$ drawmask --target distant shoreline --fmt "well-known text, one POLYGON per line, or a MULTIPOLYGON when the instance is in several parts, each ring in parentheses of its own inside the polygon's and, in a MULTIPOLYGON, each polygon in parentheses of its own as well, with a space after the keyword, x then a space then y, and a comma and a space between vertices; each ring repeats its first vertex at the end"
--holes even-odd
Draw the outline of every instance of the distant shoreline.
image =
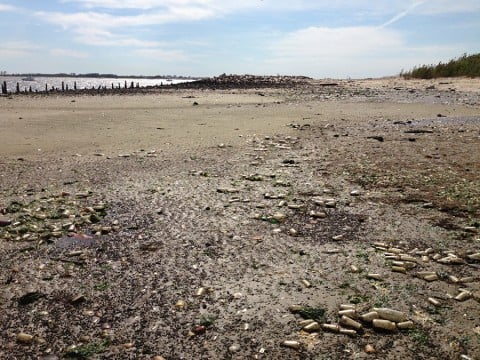
POLYGON ((124 78, 135 79, 165 79, 188 80, 196 80, 205 79, 206 77, 185 76, 171 75, 156 75, 152 76, 138 75, 121 75, 111 74, 89 73, 85 74, 67 73, 54 73, 56 74, 38 73, 0 73, 0 77, 29 77, 27 76, 35 77, 57 77, 80 78, 103 78, 120 79, 124 78))

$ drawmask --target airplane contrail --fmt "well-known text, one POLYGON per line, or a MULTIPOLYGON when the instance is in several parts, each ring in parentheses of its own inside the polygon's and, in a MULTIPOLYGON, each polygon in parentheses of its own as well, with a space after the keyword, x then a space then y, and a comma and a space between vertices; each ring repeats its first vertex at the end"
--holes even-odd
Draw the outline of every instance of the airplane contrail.
POLYGON ((415 2, 405 10, 396 15, 392 18, 386 22, 379 26, 379 28, 382 28, 392 24, 404 17, 416 8, 421 5, 428 1, 429 0, 420 0, 422 1, 417 1, 415 2))

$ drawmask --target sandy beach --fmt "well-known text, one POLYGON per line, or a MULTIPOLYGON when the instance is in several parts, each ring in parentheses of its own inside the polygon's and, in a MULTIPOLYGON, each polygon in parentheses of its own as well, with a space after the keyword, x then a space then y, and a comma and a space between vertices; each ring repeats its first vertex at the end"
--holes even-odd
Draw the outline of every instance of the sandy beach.
POLYGON ((60 359, 65 357, 103 359, 433 359, 480 358, 480 79, 410 80, 389 78, 360 80, 310 80, 296 86, 276 87, 177 89, 153 90, 147 94, 101 95, 20 95, 0 97, 0 254, 3 269, 0 273, 0 351, 2 359, 60 359), (362 315, 385 307, 402 313, 398 322, 378 315, 392 326, 391 330, 381 329, 362 315), (347 308, 358 325, 347 325, 338 312, 347 308))

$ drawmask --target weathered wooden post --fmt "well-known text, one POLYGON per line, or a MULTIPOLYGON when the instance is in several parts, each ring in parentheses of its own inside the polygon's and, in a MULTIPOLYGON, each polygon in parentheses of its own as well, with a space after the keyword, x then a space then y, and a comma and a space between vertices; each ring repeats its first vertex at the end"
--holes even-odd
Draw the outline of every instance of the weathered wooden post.
POLYGON ((68 93, 69 88, 67 83, 66 86, 66 90, 68 93))
POLYGON ((114 84, 112 82, 111 85, 112 91, 114 88, 114 84))
POLYGON ((17 81, 16 88, 16 93, 20 93, 20 87, 18 82, 17 81))
POLYGON ((29 87, 29 92, 32 93, 32 86, 29 87))
POLYGON ((62 82, 62 92, 66 91, 65 90, 65 85, 63 80, 62 82))
POLYGON ((126 90, 128 86, 127 85, 127 81, 125 79, 125 88, 126 90))
POLYGON ((74 89, 76 92, 77 88, 77 84, 75 80, 74 85, 74 89))
POLYGON ((48 90, 48 84, 45 84, 45 91, 47 94, 48 90))
POLYGON ((3 81, 2 88, 2 94, 7 94, 7 85, 6 81, 3 81))

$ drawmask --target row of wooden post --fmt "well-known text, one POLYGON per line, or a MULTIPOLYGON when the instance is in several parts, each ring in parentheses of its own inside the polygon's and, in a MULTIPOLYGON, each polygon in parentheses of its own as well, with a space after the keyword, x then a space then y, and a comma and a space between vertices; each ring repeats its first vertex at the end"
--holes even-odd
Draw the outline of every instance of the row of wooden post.
MULTIPOLYGON (((124 88, 128 89, 140 88, 139 83, 134 84, 133 80, 128 87, 128 81, 124 81, 124 88)), ((7 84, 4 80, 1 86, 1 94, 8 94, 7 84)), ((60 89, 53 86, 49 91, 48 84, 45 84, 45 92, 54 91, 60 91, 60 89)), ((69 91, 69 86, 62 81, 61 88, 61 92, 69 91)), ((108 88, 105 86, 99 85, 98 88, 92 87, 91 90, 105 90, 108 88)), ((16 94, 21 93, 20 85, 17 81, 16 86, 16 94)), ((25 87, 24 91, 25 93, 30 92, 30 93, 34 92, 31 86, 29 88, 25 87)), ((74 82, 73 90, 77 92, 77 84, 78 83, 74 82)), ((111 83, 111 89, 115 89, 114 83, 111 83)), ((118 83, 117 89, 121 89, 121 85, 118 83)), ((36 89, 35 92, 39 92, 36 89)), ((163 85, 163 83, 160 84, 163 85)))

